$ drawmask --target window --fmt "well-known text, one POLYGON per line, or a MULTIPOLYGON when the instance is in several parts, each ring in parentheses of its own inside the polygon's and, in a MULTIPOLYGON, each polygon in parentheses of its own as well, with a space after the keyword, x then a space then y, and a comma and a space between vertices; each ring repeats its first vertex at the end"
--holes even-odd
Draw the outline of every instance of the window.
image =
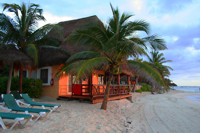
MULTIPOLYGON (((28 78, 28 71, 27 70, 23 70, 22 74, 23 78, 28 78)), ((18 70, 18 77, 20 75, 18 70)))
POLYGON ((27 71, 23 71, 23 78, 27 78, 27 71))
POLYGON ((32 79, 36 79, 36 71, 32 71, 31 73, 31 77, 32 79))
POLYGON ((123 85, 127 85, 128 84, 127 79, 127 75, 122 75, 124 74, 120 75, 120 84, 123 85))
POLYGON ((53 68, 49 67, 43 67, 39 69, 38 69, 37 73, 38 71, 37 75, 37 79, 41 79, 43 81, 43 85, 50 85, 50 82, 52 74, 52 70, 51 69, 53 68))
POLYGON ((76 76, 71 77, 73 78, 73 82, 71 83, 76 84, 80 84, 81 83, 79 79, 78 81, 76 78, 76 76))
POLYGON ((103 85, 104 83, 104 76, 102 75, 98 75, 98 84, 99 84, 103 85))
POLYGON ((40 74, 40 78, 43 82, 44 83, 48 83, 48 69, 41 69, 40 74))

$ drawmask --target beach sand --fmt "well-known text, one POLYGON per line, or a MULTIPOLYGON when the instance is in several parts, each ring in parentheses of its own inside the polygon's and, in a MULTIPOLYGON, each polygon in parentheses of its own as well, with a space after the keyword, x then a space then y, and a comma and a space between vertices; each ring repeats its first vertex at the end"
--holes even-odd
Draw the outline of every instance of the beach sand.
MULTIPOLYGON (((71 101, 54 100, 46 98, 36 100, 49 103, 61 104, 62 108, 57 112, 52 113, 45 119, 41 119, 35 123, 29 122, 23 129, 21 126, 17 126, 12 130, 3 131, 1 128, 0 132, 7 133, 44 133, 42 132, 51 133, 106 133, 119 133, 123 132, 136 133, 200 133, 200 104, 196 102, 186 99, 185 96, 194 95, 193 93, 188 93, 177 91, 173 91, 163 94, 157 94, 153 95, 147 92, 141 94, 137 93, 133 93, 133 98, 134 102, 132 103, 125 99, 108 102, 108 109, 105 111, 100 109, 101 103, 95 104, 91 104, 87 102, 71 101)), ((9 124, 10 120, 6 120, 6 125, 9 124)), ((200 95, 200 93, 194 93, 196 95, 200 95)))

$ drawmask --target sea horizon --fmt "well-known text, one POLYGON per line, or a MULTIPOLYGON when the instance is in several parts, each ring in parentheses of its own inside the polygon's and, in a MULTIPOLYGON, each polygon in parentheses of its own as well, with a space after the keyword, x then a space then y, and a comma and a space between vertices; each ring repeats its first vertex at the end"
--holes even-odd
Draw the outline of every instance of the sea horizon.
POLYGON ((199 96, 200 92, 200 86, 176 86, 171 88, 173 88, 173 89, 187 92, 193 92, 196 94, 192 94, 189 96, 185 96, 187 99, 198 102, 200 103, 200 94, 199 96))

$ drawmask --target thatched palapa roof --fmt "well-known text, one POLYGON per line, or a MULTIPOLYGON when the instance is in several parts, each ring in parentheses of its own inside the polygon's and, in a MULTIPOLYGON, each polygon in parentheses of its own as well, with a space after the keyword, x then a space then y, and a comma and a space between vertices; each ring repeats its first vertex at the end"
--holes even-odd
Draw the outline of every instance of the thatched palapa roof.
POLYGON ((101 22, 95 14, 94 16, 73 20, 61 22, 60 22, 57 24, 63 27, 61 33, 60 33, 53 31, 49 33, 49 37, 50 36, 57 38, 60 42, 60 43, 59 47, 64 51, 60 53, 55 51, 57 50, 55 49, 41 48, 39 54, 39 67, 45 66, 49 66, 54 65, 64 64, 67 59, 68 57, 69 59, 69 55, 86 50, 88 50, 90 49, 79 45, 73 44, 69 42, 66 41, 66 38, 74 31, 80 28, 81 28, 89 23, 94 22, 92 23, 98 22, 96 23, 101 23, 101 22), (69 54, 66 54, 67 53, 69 54))

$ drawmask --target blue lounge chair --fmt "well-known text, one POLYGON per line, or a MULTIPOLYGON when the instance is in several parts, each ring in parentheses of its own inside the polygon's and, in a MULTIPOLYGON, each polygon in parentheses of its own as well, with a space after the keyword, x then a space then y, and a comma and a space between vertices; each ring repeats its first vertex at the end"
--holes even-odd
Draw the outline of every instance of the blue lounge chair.
POLYGON ((50 112, 50 110, 48 109, 42 109, 30 108, 20 107, 16 102, 14 98, 11 94, 3 94, 2 97, 4 102, 7 107, 13 111, 20 112, 26 112, 24 113, 29 114, 29 112, 32 113, 36 113, 40 115, 34 120, 37 121, 40 117, 44 116, 45 118, 50 112))
POLYGON ((10 94, 12 94, 14 97, 16 101, 19 106, 22 105, 24 105, 28 107, 31 105, 25 103, 22 101, 23 99, 20 95, 19 91, 13 90, 15 91, 11 91, 10 94))
POLYGON ((24 125, 26 124, 31 120, 32 116, 33 115, 27 114, 20 114, 12 113, 0 112, 0 124, 3 129, 7 129, 7 128, 4 123, 2 119, 10 119, 15 120, 15 121, 11 127, 8 129, 12 129, 18 122, 21 123, 19 122, 26 119, 26 121, 24 125))
POLYGON ((25 102, 29 104, 31 106, 41 106, 44 110, 46 106, 47 107, 50 107, 51 111, 55 111, 56 110, 60 107, 62 106, 57 104, 53 104, 41 103, 35 102, 27 95, 29 94, 21 94, 21 95, 25 102))

